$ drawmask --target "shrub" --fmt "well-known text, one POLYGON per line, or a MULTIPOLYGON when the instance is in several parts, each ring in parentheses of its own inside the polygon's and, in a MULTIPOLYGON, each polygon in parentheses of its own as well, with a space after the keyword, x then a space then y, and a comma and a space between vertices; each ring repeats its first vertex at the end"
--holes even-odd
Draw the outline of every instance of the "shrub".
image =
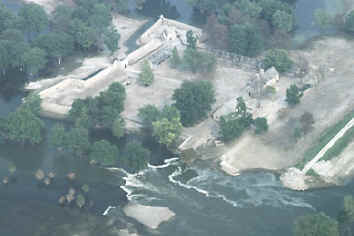
POLYGON ((142 68, 142 70, 140 74, 139 75, 139 84, 140 84, 147 87, 151 85, 152 84, 154 80, 154 76, 151 68, 148 61, 146 59, 143 63, 142 68))
POLYGON ((256 134, 260 134, 265 132, 268 131, 268 126, 267 119, 263 117, 259 117, 254 120, 255 132, 256 134))
POLYGON ((300 103, 300 98, 301 98, 303 94, 300 90, 296 85, 291 85, 286 91, 286 99, 287 103, 291 106, 293 106, 299 103, 300 103))

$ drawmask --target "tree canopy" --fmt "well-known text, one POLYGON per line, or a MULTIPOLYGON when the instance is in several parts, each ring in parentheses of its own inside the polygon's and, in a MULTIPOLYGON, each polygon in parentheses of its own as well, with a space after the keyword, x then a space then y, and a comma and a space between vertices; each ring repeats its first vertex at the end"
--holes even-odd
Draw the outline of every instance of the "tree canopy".
POLYGON ((223 0, 216 1, 210 0, 190 0, 188 1, 196 10, 195 12, 201 13, 206 19, 207 23, 205 30, 209 37, 208 43, 212 46, 221 49, 227 49, 232 52, 246 56, 255 56, 262 52, 262 50, 279 44, 279 39, 283 42, 287 41, 294 27, 295 4, 296 0, 239 0, 235 1, 223 0))
POLYGON ((299 103, 300 103, 300 99, 303 95, 303 93, 297 86, 293 84, 286 90, 286 99, 287 103, 291 106, 293 106, 299 103))
POLYGON ((182 83, 181 87, 175 90, 173 96, 174 104, 181 114, 181 121, 184 126, 190 126, 195 124, 206 118, 216 100, 215 99, 215 91, 213 86, 211 82, 207 81, 186 81, 182 83))
POLYGON ((114 145, 105 140, 101 140, 94 143, 90 150, 89 159, 92 160, 96 161, 104 165, 115 165, 118 158, 118 152, 119 154, 118 148, 114 145))
POLYGON ((150 159, 150 151, 142 146, 141 144, 135 141, 134 141, 132 142, 131 142, 126 145, 124 155, 121 155, 120 161, 124 168, 130 172, 136 172, 145 169, 147 166, 147 164, 150 159))
POLYGON ((19 108, 14 112, 10 113, 5 121, 5 125, 3 127, 3 134, 5 138, 11 141, 16 142, 23 144, 29 143, 32 144, 37 144, 43 141, 43 132, 44 124, 42 120, 38 117, 40 109, 40 99, 38 95, 31 94, 19 108))
POLYGON ((339 236, 338 227, 338 226, 337 222, 329 217, 322 213, 318 213, 320 214, 316 214, 299 217, 295 222, 294 233, 295 236, 339 236))
POLYGON ((235 108, 235 111, 227 115, 221 117, 219 121, 219 133, 221 138, 224 142, 228 142, 233 140, 236 138, 240 137, 246 129, 250 127, 250 126, 253 122, 252 114, 247 111, 247 107, 243 98, 238 96, 237 100, 237 104, 235 108))
POLYGON ((114 120, 119 117, 124 108, 124 103, 126 96, 125 88, 119 83, 117 82, 111 84, 109 88, 105 91, 101 92, 100 95, 94 98, 80 99, 75 100, 69 113, 69 119, 75 122, 84 116, 86 121, 86 127, 91 128, 106 128, 111 129, 113 125, 114 120))
POLYGON ((290 70, 293 64, 293 61, 288 57, 288 53, 284 50, 280 49, 273 49, 268 51, 267 51, 263 60, 263 66, 265 70, 274 66, 277 70, 278 72, 282 73, 286 72, 290 70))

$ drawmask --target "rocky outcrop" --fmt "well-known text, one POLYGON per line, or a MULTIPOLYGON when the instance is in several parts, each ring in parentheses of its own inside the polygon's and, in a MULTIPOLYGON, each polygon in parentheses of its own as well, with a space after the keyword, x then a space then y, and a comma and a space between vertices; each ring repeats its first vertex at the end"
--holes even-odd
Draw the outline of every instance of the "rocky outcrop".
POLYGON ((169 220, 176 215, 170 209, 166 207, 147 206, 136 204, 129 204, 124 208, 124 212, 126 215, 135 219, 139 222, 150 228, 155 229, 157 229, 161 223, 169 220))

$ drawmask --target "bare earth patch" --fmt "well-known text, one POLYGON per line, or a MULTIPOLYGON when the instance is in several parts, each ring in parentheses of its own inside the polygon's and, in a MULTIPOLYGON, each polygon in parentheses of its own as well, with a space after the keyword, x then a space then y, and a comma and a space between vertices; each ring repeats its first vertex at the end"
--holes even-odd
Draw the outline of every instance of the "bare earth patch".
MULTIPOLYGON (((231 147, 221 159, 229 170, 231 165, 236 170, 243 170, 255 168, 278 169, 284 168, 293 165, 298 160, 302 158, 304 152, 316 139, 323 130, 336 122, 348 111, 354 106, 354 80, 351 78, 354 73, 354 60, 351 55, 354 50, 354 42, 339 38, 326 38, 313 43, 315 44, 312 48, 304 51, 297 51, 292 53, 304 55, 310 63, 310 67, 316 72, 319 68, 324 68, 324 76, 321 78, 315 78, 315 73, 307 80, 314 83, 315 87, 306 92, 299 105, 290 110, 286 118, 279 120, 275 114, 282 107, 286 106, 286 104, 276 103, 270 105, 265 113, 270 122, 269 132, 262 137, 246 134, 231 147), (316 122, 314 130, 296 143, 292 139, 292 134, 288 122, 291 117, 299 117, 304 111, 308 111, 313 114, 316 122)), ((283 79, 287 85, 282 85, 278 93, 285 99, 285 88, 292 83, 300 82, 295 78, 280 78, 281 82, 283 79)))

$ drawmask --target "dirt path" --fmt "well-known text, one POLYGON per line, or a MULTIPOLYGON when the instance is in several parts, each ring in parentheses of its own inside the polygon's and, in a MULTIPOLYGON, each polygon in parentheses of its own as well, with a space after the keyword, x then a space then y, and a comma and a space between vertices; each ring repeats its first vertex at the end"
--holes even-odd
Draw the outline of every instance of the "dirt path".
POLYGON ((302 171, 304 175, 312 168, 314 164, 318 162, 329 149, 334 146, 334 145, 337 141, 339 139, 351 128, 354 126, 354 119, 353 117, 346 125, 346 126, 341 129, 337 134, 337 135, 330 140, 325 147, 323 147, 319 153, 309 162, 307 163, 302 171))

